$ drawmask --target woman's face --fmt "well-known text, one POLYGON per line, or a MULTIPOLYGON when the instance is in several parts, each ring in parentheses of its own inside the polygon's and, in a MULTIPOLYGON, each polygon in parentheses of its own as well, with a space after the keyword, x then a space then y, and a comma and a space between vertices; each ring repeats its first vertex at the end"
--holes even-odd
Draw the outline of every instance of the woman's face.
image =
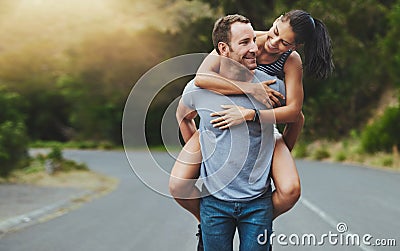
POLYGON ((291 27, 289 21, 282 22, 282 16, 275 20, 272 27, 268 30, 267 39, 264 45, 266 52, 272 54, 281 54, 289 50, 289 49, 294 50, 296 49, 295 37, 295 33, 293 32, 291 27))

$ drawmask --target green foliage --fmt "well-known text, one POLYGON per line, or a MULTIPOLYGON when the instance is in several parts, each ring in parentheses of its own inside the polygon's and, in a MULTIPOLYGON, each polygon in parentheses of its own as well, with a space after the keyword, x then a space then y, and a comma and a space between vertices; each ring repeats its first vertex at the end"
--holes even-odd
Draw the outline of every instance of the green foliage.
POLYGON ((271 0, 254 0, 250 2, 243 0, 201 0, 207 3, 214 9, 222 9, 225 14, 233 14, 238 13, 243 15, 247 17, 251 20, 255 29, 263 30, 271 24, 265 22, 265 17, 272 14, 275 6, 275 1, 271 0))
POLYGON ((58 90, 54 90, 54 88, 48 88, 43 90, 36 90, 29 92, 21 92, 23 97, 27 100, 26 104, 22 110, 26 116, 26 125, 28 129, 28 133, 32 139, 50 140, 55 139, 61 141, 65 141, 69 139, 71 135, 70 128, 70 124, 68 120, 68 116, 71 112, 72 106, 64 96, 58 90))
POLYGON ((75 170, 88 170, 88 169, 87 165, 82 163, 78 163, 74 161, 65 159, 62 154, 62 149, 58 147, 53 147, 50 152, 43 160, 44 160, 44 164, 47 172, 51 174, 62 171, 65 172, 75 170))
POLYGON ((400 87, 400 74, 398 70, 400 67, 400 32, 398 28, 400 21, 400 1, 398 0, 391 6, 391 10, 388 14, 387 18, 389 25, 386 36, 379 42, 379 47, 383 48, 382 53, 384 59, 385 57, 385 62, 384 67, 385 67, 391 82, 397 85, 397 87, 400 87))
POLYGON ((47 156, 47 158, 53 161, 59 161, 63 160, 62 152, 61 148, 57 147, 53 147, 50 152, 47 156))
POLYGON ((347 158, 347 153, 343 151, 339 151, 335 156, 335 161, 342 162, 346 160, 347 158))
POLYGON ((384 151, 388 152, 392 151, 394 145, 398 147, 396 148, 400 148, 400 107, 398 106, 396 107, 391 107, 387 108, 382 116, 373 123, 367 126, 362 133, 361 137, 361 141, 362 147, 365 151, 369 152, 373 152, 384 151))
POLYGON ((309 155, 307 147, 309 145, 306 142, 300 141, 295 146, 293 150, 293 153, 294 157, 299 158, 305 158, 309 155))
POLYGON ((0 107, 2 107, 2 111, 0 115, 0 176, 5 177, 9 175, 14 170, 27 163, 27 140, 26 129, 23 121, 24 117, 22 113, 18 110, 20 99, 19 95, 15 93, 6 91, 4 87, 0 87, 0 107))
POLYGON ((385 157, 382 161, 382 165, 385 167, 389 167, 393 166, 394 160, 393 161, 393 156, 389 156, 385 157))
POLYGON ((309 139, 324 138, 336 139, 349 134, 350 130, 362 127, 369 115, 370 110, 377 105, 378 98, 386 85, 387 73, 386 63, 371 64, 371 59, 384 62, 380 49, 369 49, 371 48, 379 48, 378 44, 388 27, 386 16, 390 9, 374 0, 361 0, 351 1, 339 0, 337 1, 297 1, 291 8, 297 8, 304 9, 311 13, 313 17, 320 19, 327 25, 333 44, 335 71, 332 77, 324 81, 318 81, 308 78, 304 79, 305 98, 304 105, 304 112, 307 118, 307 125, 304 132, 309 139))
POLYGON ((321 147, 317 149, 316 150, 313 155, 313 159, 318 160, 322 160, 330 157, 330 153, 328 151, 325 147, 321 147))
POLYGON ((109 141, 99 141, 101 142, 95 141, 86 140, 80 141, 76 141, 72 140, 72 141, 65 142, 55 141, 35 141, 30 143, 28 147, 35 148, 52 148, 56 147, 64 149, 64 148, 77 149, 112 149, 116 148, 116 145, 109 141))
POLYGON ((30 165, 22 170, 24 174, 28 174, 37 173, 45 171, 45 169, 43 163, 45 162, 37 160, 34 159, 30 161, 30 165))

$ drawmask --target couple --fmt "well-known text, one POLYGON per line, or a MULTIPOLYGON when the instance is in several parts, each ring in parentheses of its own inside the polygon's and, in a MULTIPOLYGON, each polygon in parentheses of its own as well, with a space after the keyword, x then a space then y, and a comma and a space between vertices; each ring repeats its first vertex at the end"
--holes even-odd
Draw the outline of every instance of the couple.
POLYGON ((232 242, 236 227, 239 231, 240 250, 269 250, 269 237, 265 236, 266 241, 259 243, 259 236, 265 233, 272 234, 272 220, 292 207, 300 197, 300 183, 295 164, 290 152, 301 130, 304 120, 301 111, 303 97, 302 80, 302 62, 295 49, 304 44, 306 72, 311 73, 317 77, 326 77, 332 69, 329 36, 323 23, 303 11, 294 10, 278 18, 268 32, 254 32, 249 20, 241 15, 232 15, 221 18, 215 24, 213 32, 213 43, 217 56, 210 55, 203 63, 195 79, 186 86, 177 111, 177 117, 183 137, 186 143, 171 173, 170 190, 178 203, 192 213, 201 223, 199 246, 203 240, 205 250, 232 250, 232 242), (287 123, 282 137, 275 127, 275 123, 287 123), (199 173, 204 184, 201 194, 195 186, 199 173), (201 119, 198 133, 193 119, 198 113, 201 119), (272 176, 276 189, 271 193, 270 176, 272 176), (268 74, 281 78, 285 83, 280 80, 274 81, 268 74), (317 52, 323 52, 328 58, 321 58, 317 52), (268 101, 277 107, 269 110, 268 101), (257 84, 248 82, 261 82, 262 88, 257 84), (279 107, 285 100, 287 105, 279 107), (226 96, 232 94, 251 94, 226 96))

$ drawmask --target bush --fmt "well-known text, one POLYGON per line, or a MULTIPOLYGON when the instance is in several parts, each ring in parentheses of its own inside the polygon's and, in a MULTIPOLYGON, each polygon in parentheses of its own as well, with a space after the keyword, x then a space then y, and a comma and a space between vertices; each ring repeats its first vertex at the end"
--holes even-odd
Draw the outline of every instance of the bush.
POLYGON ((18 95, 11 92, 7 92, 4 88, 0 87, 0 106, 2 110, 0 114, 0 177, 7 177, 12 171, 25 165, 28 161, 27 146, 28 144, 26 130, 22 113, 19 111, 18 107, 20 103, 20 99, 18 95))
POLYGON ((62 161, 63 159, 62 152, 60 147, 53 147, 51 151, 47 156, 47 158, 53 161, 62 161))
POLYGON ((362 148, 366 151, 370 153, 382 151, 390 152, 393 148, 393 146, 397 146, 397 148, 400 148, 400 134, 398 133, 400 130, 400 106, 396 107, 391 107, 387 108, 382 116, 372 124, 367 126, 364 130, 361 135, 361 142, 362 148))
POLYGON ((342 162, 346 160, 347 158, 347 154, 345 153, 347 152, 342 151, 338 152, 335 156, 335 161, 342 162))
POLYGON ((88 168, 85 164, 81 163, 78 163, 74 161, 65 159, 62 154, 62 149, 58 147, 53 147, 51 151, 44 159, 44 163, 46 172, 52 174, 56 172, 66 172, 74 170, 88 170, 88 168))
POLYGON ((330 157, 330 155, 328 151, 324 148, 319 148, 314 152, 313 157, 316 160, 322 160, 330 157))
POLYGON ((309 153, 308 154, 307 144, 302 142, 298 142, 295 146, 293 150, 293 156, 297 158, 304 158, 308 157, 309 153))

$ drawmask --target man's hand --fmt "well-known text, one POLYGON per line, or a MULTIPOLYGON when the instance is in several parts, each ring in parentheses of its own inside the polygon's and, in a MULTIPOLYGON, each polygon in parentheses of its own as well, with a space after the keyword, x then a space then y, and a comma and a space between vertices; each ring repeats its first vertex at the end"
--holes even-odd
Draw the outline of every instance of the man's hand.
POLYGON ((267 108, 278 107, 276 106, 281 106, 281 103, 279 99, 285 99, 285 97, 280 93, 269 87, 269 85, 273 84, 277 81, 275 80, 267 80, 269 81, 264 81, 257 84, 249 85, 250 86, 249 94, 251 95, 257 100, 267 106, 267 108))
POLYGON ((222 130, 242 123, 246 121, 247 120, 251 120, 254 116, 255 111, 251 109, 247 109, 243 107, 239 106, 231 105, 221 105, 221 106, 224 110, 217 112, 212 113, 209 115, 213 117, 216 116, 221 116, 218 118, 210 121, 213 125, 213 126, 222 130))

